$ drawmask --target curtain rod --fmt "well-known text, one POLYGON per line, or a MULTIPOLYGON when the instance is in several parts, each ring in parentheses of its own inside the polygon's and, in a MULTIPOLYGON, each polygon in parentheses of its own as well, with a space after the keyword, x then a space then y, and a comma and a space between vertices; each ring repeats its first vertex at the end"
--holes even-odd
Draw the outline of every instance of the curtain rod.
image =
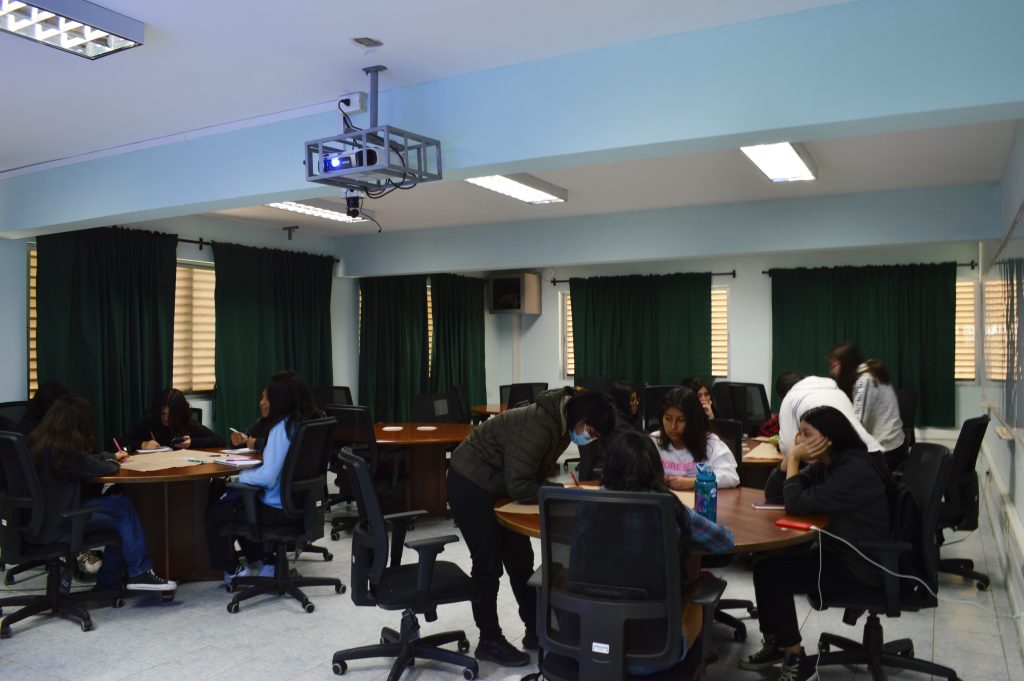
MULTIPOLYGON (((735 279, 737 275, 735 269, 727 272, 716 272, 710 273, 710 276, 729 276, 735 279)), ((562 283, 569 283, 570 280, 566 279, 559 280, 559 279, 552 278, 549 281, 553 286, 562 283)))
MULTIPOLYGON (((962 263, 956 263, 956 267, 970 267, 971 270, 975 269, 978 265, 977 261, 971 260, 970 262, 962 263)), ((771 276, 769 270, 762 270, 763 275, 771 276)))
MULTIPOLYGON (((200 252, 204 249, 204 246, 212 246, 215 242, 208 241, 201 237, 197 240, 193 239, 188 239, 180 237, 177 237, 178 243, 198 244, 200 252)), ((332 260, 336 263, 341 261, 335 256, 332 260)))

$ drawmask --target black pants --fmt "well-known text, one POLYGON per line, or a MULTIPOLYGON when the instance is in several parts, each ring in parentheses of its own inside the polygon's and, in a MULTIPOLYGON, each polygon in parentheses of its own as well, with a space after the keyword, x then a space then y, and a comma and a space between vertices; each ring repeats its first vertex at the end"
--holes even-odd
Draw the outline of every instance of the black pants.
MULTIPOLYGON (((233 524, 242 524, 246 521, 244 505, 240 496, 233 491, 208 505, 205 515, 206 533, 209 557, 212 568, 233 572, 239 564, 234 545, 237 540, 249 564, 267 558, 264 542, 254 542, 243 537, 237 537, 222 531, 233 524)), ((273 525, 282 525, 290 523, 282 510, 257 502, 257 514, 260 524, 273 525)))
MULTIPOLYGON (((795 597, 799 594, 818 593, 819 552, 816 546, 787 551, 762 559, 755 563, 753 576, 760 629, 763 634, 774 637, 777 646, 784 647, 800 644, 801 639, 795 606, 795 597)), ((825 551, 821 573, 821 588, 824 593, 835 593, 850 589, 865 588, 865 583, 853 575, 843 560, 825 551)))
POLYGON ((528 537, 516 534, 498 524, 493 510, 497 497, 482 489, 455 471, 449 470, 447 478, 447 496, 455 521, 465 540, 470 551, 472 562, 471 576, 477 588, 477 599, 472 606, 474 618, 482 640, 502 635, 497 610, 497 596, 503 569, 507 571, 512 589, 518 605, 519 616, 530 631, 536 628, 536 595, 527 583, 534 570, 532 545, 528 537))

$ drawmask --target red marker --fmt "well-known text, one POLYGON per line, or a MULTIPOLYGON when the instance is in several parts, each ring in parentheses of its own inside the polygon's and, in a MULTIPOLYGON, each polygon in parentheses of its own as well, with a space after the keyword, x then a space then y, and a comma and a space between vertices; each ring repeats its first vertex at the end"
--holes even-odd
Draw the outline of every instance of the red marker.
POLYGON ((807 522, 784 519, 777 519, 774 524, 780 527, 808 531, 812 528, 812 524, 807 522))
POLYGON ((580 484, 574 473, 575 472, 570 471, 570 474, 575 486, 576 487, 580 487, 580 484))

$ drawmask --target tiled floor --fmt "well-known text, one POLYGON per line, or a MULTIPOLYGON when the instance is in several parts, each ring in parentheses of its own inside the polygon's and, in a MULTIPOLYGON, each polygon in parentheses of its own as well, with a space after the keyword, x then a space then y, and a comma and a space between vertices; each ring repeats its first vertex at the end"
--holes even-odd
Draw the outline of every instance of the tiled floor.
MULTIPOLYGON (((123 609, 94 609, 95 630, 85 634, 72 622, 39 616, 15 626, 12 639, 0 641, 0 681, 70 681, 242 679, 311 681, 336 679, 331 670, 331 654, 342 648, 375 642, 382 626, 397 627, 401 615, 353 605, 348 594, 336 596, 331 588, 308 589, 317 611, 306 615, 294 600, 272 598, 244 604, 237 616, 226 613, 227 594, 216 583, 183 584, 174 602, 165 604, 153 596, 131 600, 123 609)), ((951 664, 965 681, 1024 681, 1024 666, 1002 582, 994 574, 992 588, 983 593, 955 578, 943 577, 939 596, 978 604, 942 603, 939 608, 883 622, 887 640, 901 636, 913 637, 917 656, 951 664)), ((727 628, 717 628, 713 634, 720 659, 707 669, 710 679, 771 679, 773 675, 740 671, 736 660, 758 648, 757 622, 747 620, 749 635, 745 644, 734 643, 727 628)), ((814 649, 819 632, 827 630, 859 640, 861 629, 844 625, 839 611, 812 612, 803 600, 797 602, 807 647, 814 649)), ((329 564, 313 556, 296 564, 304 574, 340 576, 348 584, 349 542, 346 537, 337 542, 325 541, 336 556, 329 564)), ((983 571, 996 555, 990 529, 985 525, 965 541, 943 550, 944 556, 973 556, 983 571)), ((421 622, 424 634, 463 627, 475 647, 476 637, 468 604, 441 607, 437 623, 421 622)), ((461 679, 458 668, 420 661, 402 680, 419 681, 461 679)), ((386 660, 353 661, 345 678, 355 681, 384 681, 390 668, 386 660)), ((498 607, 509 639, 517 643, 523 634, 510 590, 503 584, 498 607)), ((750 573, 738 566, 721 572, 729 580, 729 597, 753 597, 750 573)), ((481 679, 519 680, 530 668, 508 669, 481 662, 481 679)), ((870 679, 865 669, 823 668, 821 679, 870 679)), ((454 529, 449 521, 418 522, 414 536, 453 533, 454 529)), ((469 568, 469 557, 464 543, 458 542, 441 556, 469 568)), ((39 577, 0 590, 0 594, 42 586, 39 577)), ((896 679, 924 679, 922 675, 904 671, 896 679)))

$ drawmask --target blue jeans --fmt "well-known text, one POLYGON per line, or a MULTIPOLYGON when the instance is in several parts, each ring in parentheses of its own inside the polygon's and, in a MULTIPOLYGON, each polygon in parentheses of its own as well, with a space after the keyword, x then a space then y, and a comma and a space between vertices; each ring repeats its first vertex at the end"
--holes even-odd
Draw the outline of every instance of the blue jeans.
POLYGON ((83 506, 95 509, 87 521, 85 527, 86 533, 109 531, 117 531, 121 540, 121 545, 106 546, 102 565, 97 575, 97 588, 104 588, 120 586, 125 567, 130 578, 151 570, 152 564, 139 517, 130 500, 123 495, 98 496, 85 502, 83 506))

